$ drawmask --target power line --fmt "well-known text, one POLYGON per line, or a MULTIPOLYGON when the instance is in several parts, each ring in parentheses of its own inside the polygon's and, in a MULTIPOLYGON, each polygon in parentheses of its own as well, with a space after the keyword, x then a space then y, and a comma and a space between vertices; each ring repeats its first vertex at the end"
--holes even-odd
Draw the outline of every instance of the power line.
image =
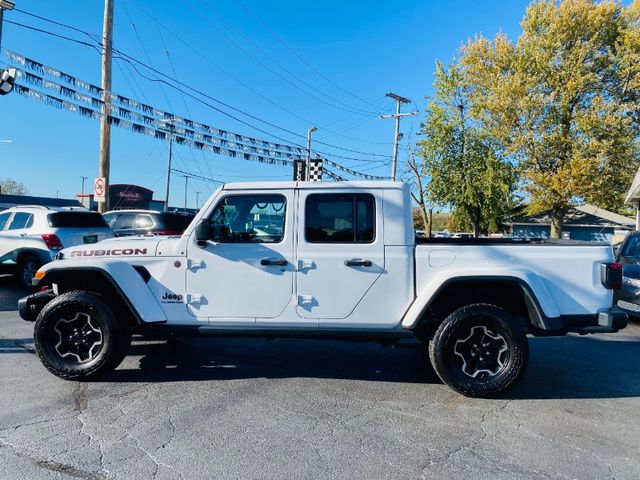
MULTIPOLYGON (((214 13, 227 25, 257 50, 263 54, 267 58, 294 79, 337 103, 342 105, 352 110, 354 115, 366 113, 370 115, 376 115, 376 112, 365 111, 365 108, 360 108, 352 106, 333 96, 321 90, 314 85, 301 78, 286 67, 275 58, 268 52, 241 31, 229 21, 225 19, 223 15, 218 12, 214 13)), ((202 3, 211 11, 213 11, 210 5, 202 3)), ((229 37, 216 27, 217 30, 227 38, 229 37)), ((188 0, 182 0, 187 4, 188 0)), ((231 42, 237 46, 233 41, 231 42)))
POLYGON ((98 46, 102 45, 99 41, 97 46, 83 41, 66 36, 49 31, 17 22, 10 20, 5 19, 4 23, 10 24, 28 29, 53 36, 62 39, 93 48, 95 50, 99 52, 98 46))
MULTIPOLYGON (((296 137, 305 138, 302 134, 284 128, 230 105, 176 79, 115 48, 116 56, 129 63, 138 74, 149 81, 159 82, 167 85, 197 101, 234 120, 253 129, 296 147, 305 148, 300 144, 294 143, 249 123, 214 106, 168 82, 157 77, 151 78, 141 73, 133 64, 135 63, 149 70, 155 74, 164 77, 181 86, 230 109, 269 126, 278 129, 296 137)), ((9 22, 19 26, 73 42, 79 44, 89 46, 99 51, 97 47, 86 42, 56 34, 56 33, 15 22, 9 22)), ((339 150, 375 157, 390 158, 389 155, 361 151, 347 148, 318 140, 314 142, 339 150)), ((365 159, 324 152, 316 150, 320 154, 348 160, 370 163, 383 163, 382 160, 365 159)), ((101 42, 95 42, 101 47, 101 42)))
MULTIPOLYGON (((148 62, 153 68, 153 63, 144 44, 144 42, 137 29, 136 25, 133 20, 126 6, 126 2, 123 5, 126 14, 131 24, 133 30, 137 39, 148 62)), ((163 95, 171 111, 175 111, 170 100, 166 93, 164 88, 161 86, 160 88, 163 95)), ((200 173, 204 175, 204 172, 200 165, 200 162, 196 158, 192 151, 190 149, 190 154, 200 173)), ((192 116, 190 111, 184 100, 184 94, 182 97, 186 110, 187 114, 191 117, 192 116)), ((205 164, 208 170, 210 175, 212 174, 209 164, 205 159, 205 164)), ((174 71, 174 76, 177 76, 174 71)), ((171 65, 172 69, 173 67, 172 63, 171 65)))
POLYGON ((191 173, 183 170, 172 168, 171 170, 174 172, 186 175, 192 178, 211 182, 219 184, 223 184, 224 182, 203 176, 191 173))
POLYGON ((208 16, 197 9, 187 0, 183 0, 184 3, 188 5, 190 9, 200 16, 216 30, 220 35, 254 61, 273 74, 305 94, 324 104, 336 109, 367 116, 375 114, 371 112, 366 113, 348 108, 341 107, 333 104, 317 96, 293 82, 257 58, 236 42, 213 22, 208 16))
MULTIPOLYGON (((308 119, 285 107, 279 103, 264 95, 246 83, 236 76, 227 71, 191 45, 183 39, 172 29, 157 20, 157 18, 142 7, 133 0, 130 0, 133 5, 146 15, 160 27, 166 31, 178 41, 195 54, 213 66, 225 75, 245 88, 264 100, 290 115, 308 124, 317 124, 318 122, 308 119)), ((374 144, 378 143, 385 144, 389 142, 375 142, 352 137, 345 136, 338 132, 333 130, 328 130, 326 127, 345 120, 342 119, 322 127, 323 131, 327 131, 341 137, 363 143, 374 144)), ((350 118, 357 114, 353 113, 345 118, 350 118)), ((379 104, 375 108, 379 109, 379 104)))
POLYGON ((297 58, 301 61, 309 68, 329 83, 343 92, 371 106, 376 107, 372 103, 353 93, 345 89, 325 75, 299 54, 293 49, 278 35, 257 15, 248 8, 245 4, 238 0, 234 1, 239 5, 265 29, 269 33, 297 58))

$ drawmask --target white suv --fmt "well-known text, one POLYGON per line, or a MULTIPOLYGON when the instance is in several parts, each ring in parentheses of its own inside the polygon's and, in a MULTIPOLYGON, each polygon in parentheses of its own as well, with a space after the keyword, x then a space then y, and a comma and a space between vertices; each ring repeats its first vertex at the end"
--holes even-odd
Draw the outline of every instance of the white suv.
POLYGON ((31 279, 40 266, 53 260, 58 251, 66 247, 88 243, 94 243, 107 238, 113 237, 113 233, 100 214, 81 208, 71 207, 17 206, 0 212, 0 270, 15 273, 19 282, 26 287, 31 286, 31 279))

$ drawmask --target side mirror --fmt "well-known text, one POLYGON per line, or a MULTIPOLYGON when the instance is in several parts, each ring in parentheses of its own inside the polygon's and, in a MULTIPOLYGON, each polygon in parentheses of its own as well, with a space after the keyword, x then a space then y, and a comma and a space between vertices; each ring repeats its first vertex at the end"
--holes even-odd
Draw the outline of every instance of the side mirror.
POLYGON ((195 234, 196 242, 198 246, 202 247, 206 246, 207 240, 209 240, 209 221, 205 219, 201 219, 197 224, 195 228, 195 234))

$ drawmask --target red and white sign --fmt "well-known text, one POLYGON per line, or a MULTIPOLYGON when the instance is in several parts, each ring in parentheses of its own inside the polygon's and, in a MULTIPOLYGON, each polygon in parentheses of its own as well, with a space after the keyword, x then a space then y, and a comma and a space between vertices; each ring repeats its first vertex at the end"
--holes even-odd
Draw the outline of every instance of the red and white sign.
POLYGON ((97 177, 94 182, 94 200, 100 202, 105 202, 105 177, 97 177))

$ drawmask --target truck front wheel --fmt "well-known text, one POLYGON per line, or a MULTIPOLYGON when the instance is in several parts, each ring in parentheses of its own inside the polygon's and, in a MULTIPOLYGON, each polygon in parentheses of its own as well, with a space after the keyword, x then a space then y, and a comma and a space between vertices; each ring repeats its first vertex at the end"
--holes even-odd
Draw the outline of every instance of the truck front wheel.
POLYGON ((528 360, 528 343, 525 333, 512 316, 500 307, 486 304, 475 304, 463 307, 450 314, 439 326, 429 344, 429 356, 434 369, 443 382, 463 395, 473 397, 489 397, 497 395, 512 386, 524 373, 528 360))
POLYGON ((126 355, 131 341, 131 330, 127 322, 119 319, 107 304, 102 296, 97 293, 88 291, 71 291, 58 296, 46 304, 38 316, 34 328, 34 337, 37 354, 45 367, 56 376, 69 380, 82 380, 93 379, 116 368, 126 355))

